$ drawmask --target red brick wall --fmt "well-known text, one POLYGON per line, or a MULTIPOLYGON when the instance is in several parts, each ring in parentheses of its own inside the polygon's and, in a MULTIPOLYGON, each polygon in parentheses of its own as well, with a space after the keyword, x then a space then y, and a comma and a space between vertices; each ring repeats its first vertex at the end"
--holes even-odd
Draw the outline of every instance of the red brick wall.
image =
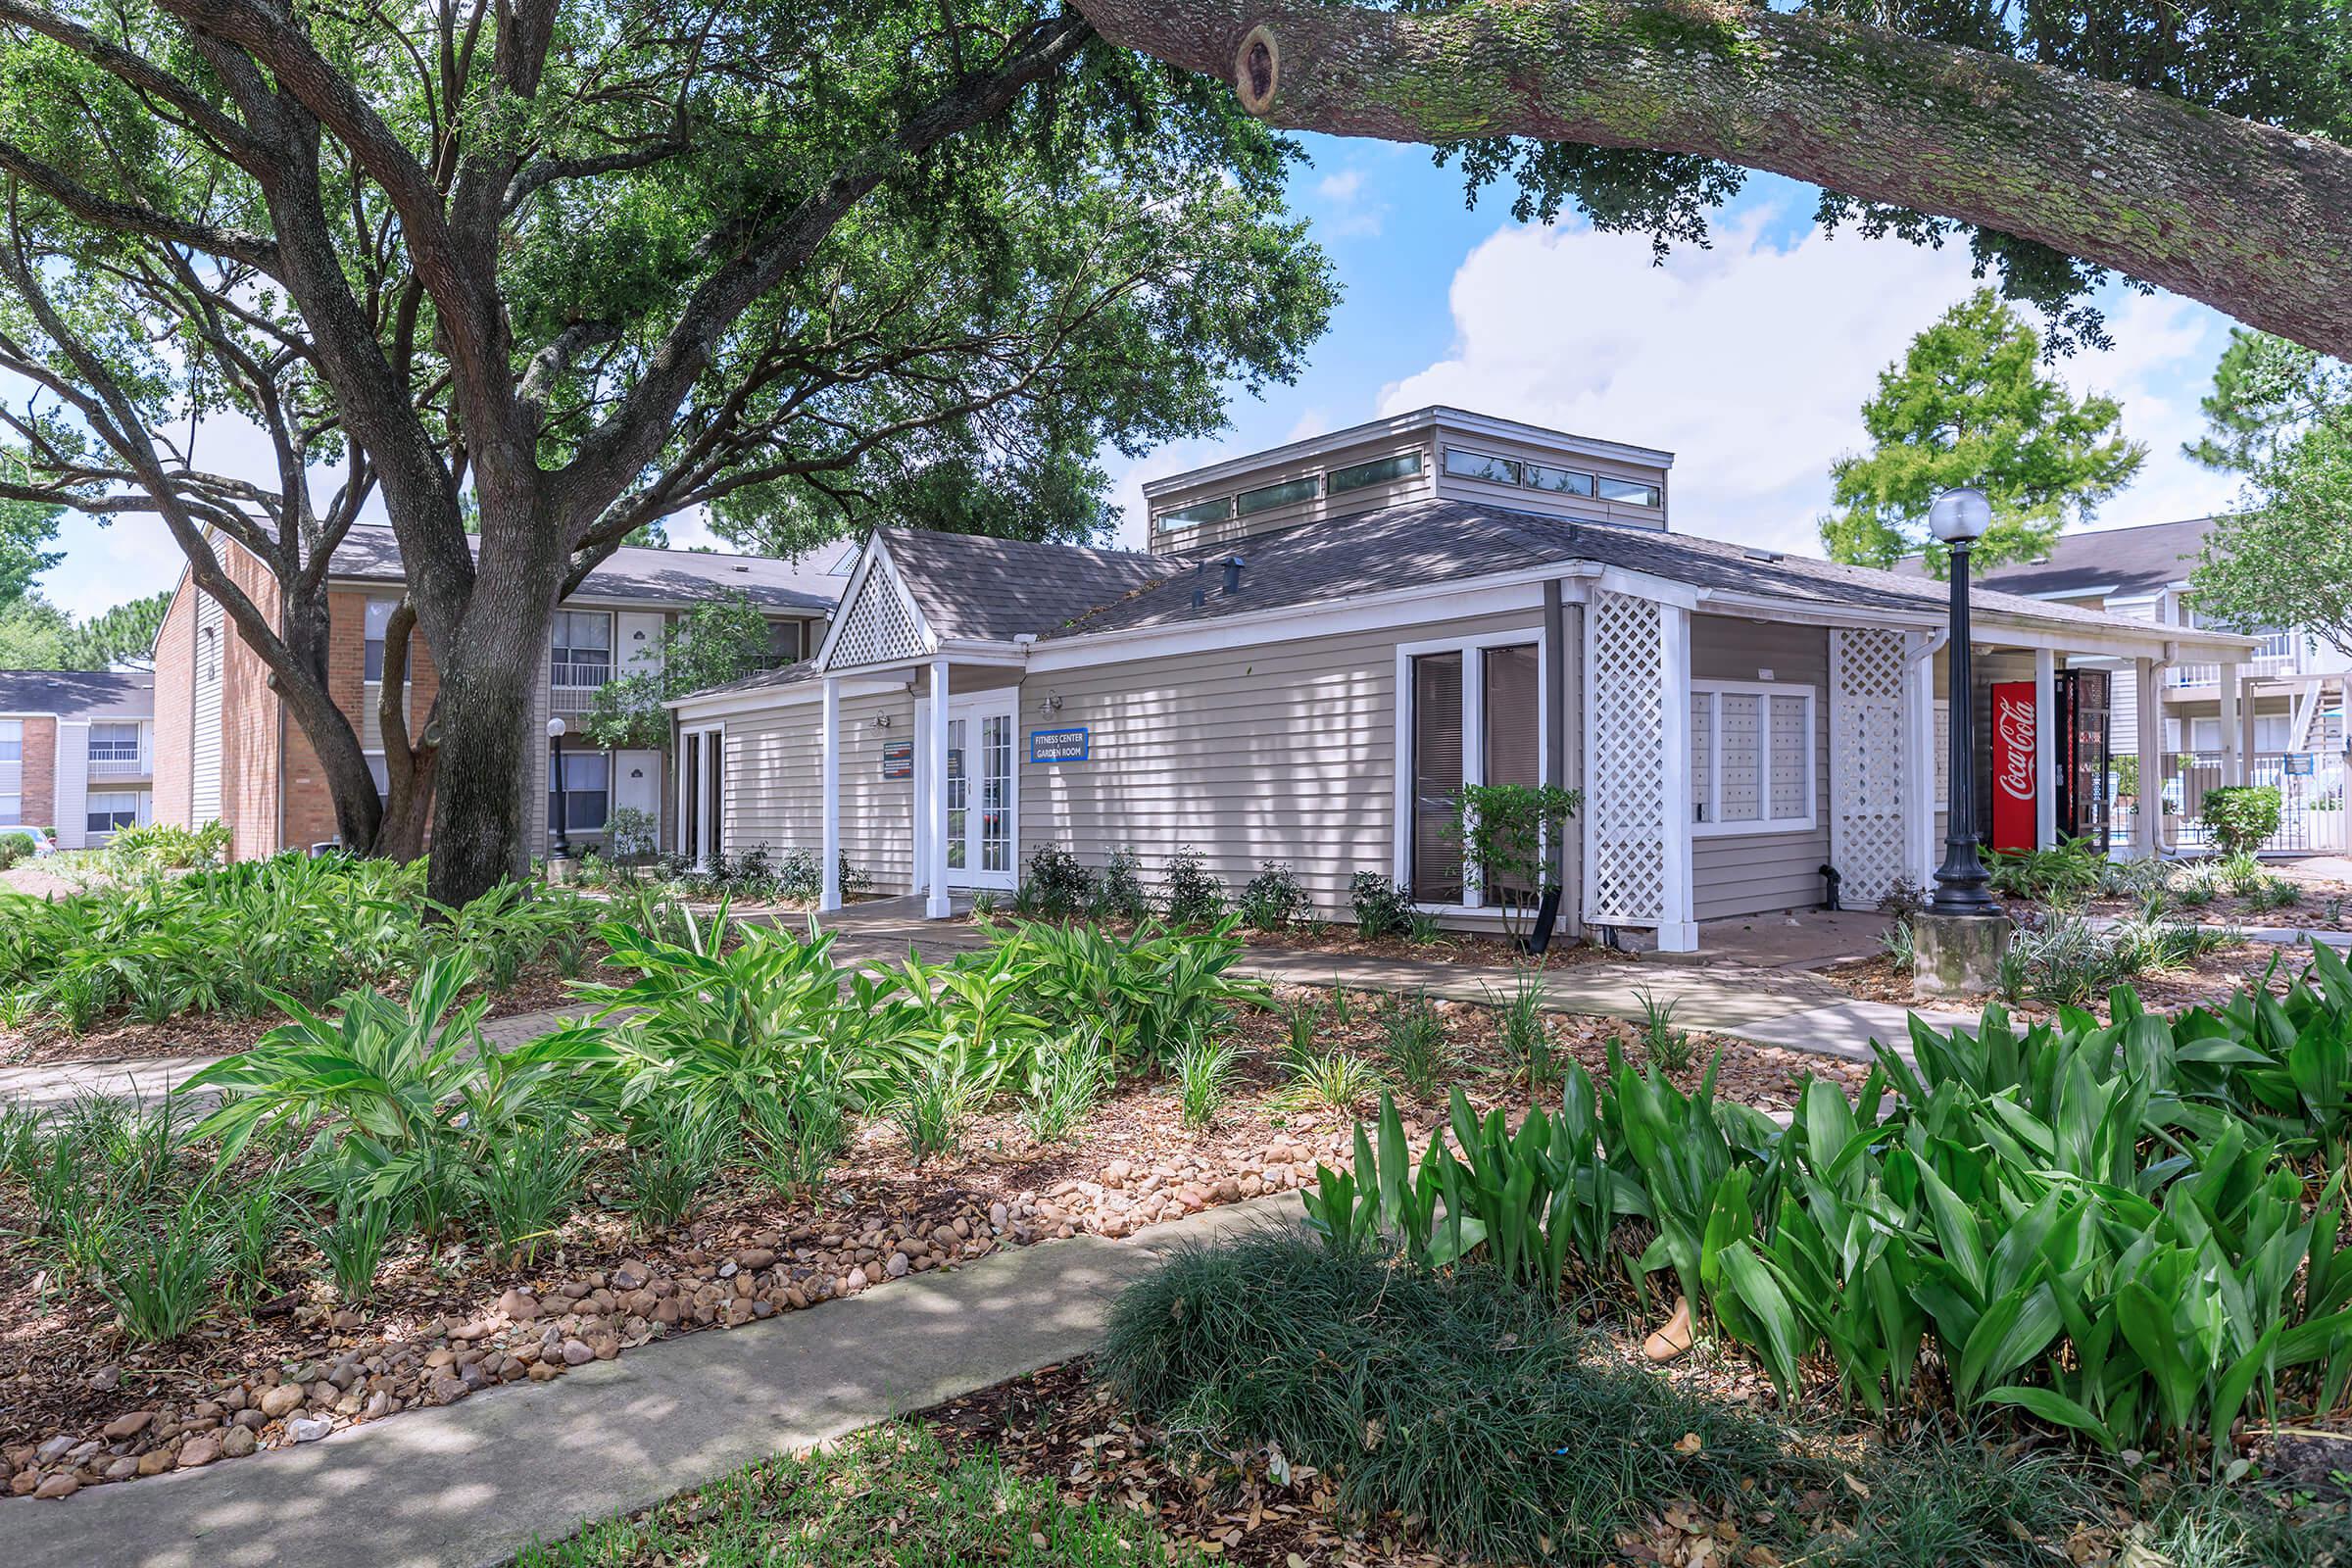
POLYGON ((192 796, 192 729, 195 587, 183 574, 157 640, 153 759, 153 820, 187 827, 192 796))
POLYGON ((56 747, 56 719, 48 717, 27 717, 23 722, 22 776, 22 809, 20 819, 23 825, 54 828, 56 747))
MULTIPOLYGON (((329 594, 328 686, 334 700, 364 737, 368 734, 370 701, 365 678, 366 593, 355 591, 329 594)), ((285 726, 286 767, 286 843, 293 847, 331 840, 338 831, 331 798, 316 751, 298 725, 289 720, 285 726)), ((409 721, 413 734, 438 693, 438 676, 420 633, 413 635, 410 650, 411 687, 409 721)))

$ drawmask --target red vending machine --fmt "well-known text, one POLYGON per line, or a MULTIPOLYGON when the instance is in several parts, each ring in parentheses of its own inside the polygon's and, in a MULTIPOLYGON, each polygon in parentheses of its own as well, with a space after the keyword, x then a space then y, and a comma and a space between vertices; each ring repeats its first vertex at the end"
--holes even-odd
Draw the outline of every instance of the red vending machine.
MULTIPOLYGON (((2059 711, 2055 717, 2055 822, 2059 838, 2086 837, 2104 849, 2108 825, 2109 719, 2109 673, 2099 670, 2069 670, 2058 672, 2052 689, 2059 711)), ((2029 850, 2034 847, 2037 791, 2035 762, 2036 688, 2034 681, 1991 682, 1988 702, 1989 819, 1986 841, 1994 850, 2029 850)))

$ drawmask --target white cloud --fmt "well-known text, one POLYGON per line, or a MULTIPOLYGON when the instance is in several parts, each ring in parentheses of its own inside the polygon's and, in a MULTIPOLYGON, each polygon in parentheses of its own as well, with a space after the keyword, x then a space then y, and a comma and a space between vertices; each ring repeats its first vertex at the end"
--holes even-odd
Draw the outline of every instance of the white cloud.
POLYGON ((2181 444, 2204 433, 2204 420, 2198 401, 2210 387, 2211 371, 2227 339, 2228 321, 2210 310, 2173 294, 2128 295, 2110 311, 2108 328, 2113 346, 2105 351, 2085 351, 2061 364, 2059 374, 2078 395, 2094 391, 2114 397, 2123 405, 2122 430, 2147 447, 2147 457, 2132 487, 2103 507, 2093 526, 2118 526, 2173 520, 2229 509, 2237 494, 2236 476, 2205 469, 2181 454, 2181 444))
POLYGON ((1315 236, 1325 240, 1352 237, 1376 237, 1383 231, 1389 205, 1373 194, 1362 169, 1350 166, 1323 175, 1317 182, 1314 192, 1327 211, 1314 220, 1315 236))
MULTIPOLYGON (((1457 339, 1449 356, 1382 389, 1382 415, 1444 402, 1589 435, 1674 450, 1673 525, 1686 532, 1818 554, 1817 518, 1828 508, 1830 462, 1866 444, 1858 410, 1914 334, 1977 285, 1964 253, 1807 230, 1790 239, 1774 236, 1777 211, 1761 203, 1719 224, 1713 250, 1681 250, 1655 268, 1644 237, 1595 234, 1580 226, 1504 228, 1470 252, 1452 279, 1449 299, 1457 339)), ((2217 317, 2172 296, 2132 298, 2114 313, 2114 350, 2081 357, 2064 372, 2125 399, 2128 428, 2151 446, 2147 482, 2103 514, 2109 522, 2189 514, 2212 504, 2194 466, 2168 456, 2196 424, 2195 395, 2178 389, 2210 368, 2217 317)))

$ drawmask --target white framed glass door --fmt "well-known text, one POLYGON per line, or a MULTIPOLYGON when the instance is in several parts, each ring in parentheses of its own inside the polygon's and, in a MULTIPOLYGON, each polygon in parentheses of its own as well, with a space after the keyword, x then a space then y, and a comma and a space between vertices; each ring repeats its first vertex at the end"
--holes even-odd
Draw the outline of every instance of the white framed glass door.
POLYGON ((1017 692, 1003 691, 949 698, 946 764, 939 794, 939 831, 943 833, 948 881, 954 887, 1011 889, 1017 882, 1017 761, 1014 750, 1017 692))

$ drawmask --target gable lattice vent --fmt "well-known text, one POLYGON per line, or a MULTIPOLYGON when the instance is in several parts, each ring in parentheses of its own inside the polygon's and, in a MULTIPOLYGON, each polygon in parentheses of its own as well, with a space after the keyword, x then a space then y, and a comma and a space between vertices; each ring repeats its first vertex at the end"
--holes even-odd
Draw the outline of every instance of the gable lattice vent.
POLYGON ((845 617, 826 663, 829 669, 918 659, 927 653, 912 612, 901 587, 884 564, 878 560, 863 581, 857 600, 845 617))

